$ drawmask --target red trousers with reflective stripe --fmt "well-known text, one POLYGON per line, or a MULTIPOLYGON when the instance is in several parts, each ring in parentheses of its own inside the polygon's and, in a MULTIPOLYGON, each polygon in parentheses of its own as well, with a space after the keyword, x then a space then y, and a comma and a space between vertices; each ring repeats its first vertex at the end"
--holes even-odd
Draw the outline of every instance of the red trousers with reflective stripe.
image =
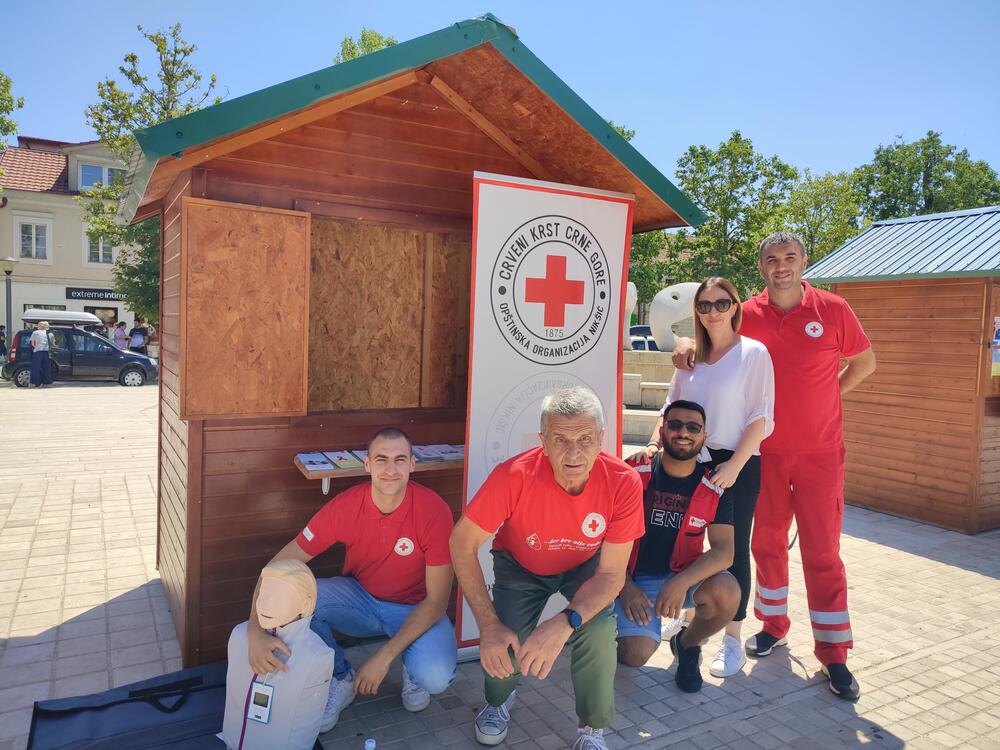
POLYGON ((756 565, 757 590, 754 600, 754 610, 765 631, 776 637, 785 637, 791 625, 787 612, 788 579, 788 534, 793 515, 796 521, 808 602, 815 645, 814 653, 822 664, 846 663, 847 651, 854 646, 847 609, 847 589, 845 568, 839 554, 843 507, 844 451, 839 448, 827 451, 795 454, 765 454, 761 461, 761 489, 755 513, 751 547, 756 565))

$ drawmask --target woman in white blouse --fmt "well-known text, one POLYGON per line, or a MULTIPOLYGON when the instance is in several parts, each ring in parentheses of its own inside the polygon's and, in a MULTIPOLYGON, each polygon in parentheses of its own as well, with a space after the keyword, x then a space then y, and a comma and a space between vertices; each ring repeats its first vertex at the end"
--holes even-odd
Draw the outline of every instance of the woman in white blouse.
MULTIPOLYGON (((677 400, 688 400, 701 404, 706 412, 707 454, 701 458, 712 470, 711 482, 734 494, 734 561, 729 570, 738 580, 741 590, 740 605, 733 621, 726 628, 722 644, 710 667, 711 674, 718 677, 730 676, 740 671, 746 660, 741 640, 741 629, 750 595, 750 537, 754 510, 760 487, 760 444, 773 430, 774 377, 770 355, 762 343, 739 334, 742 312, 739 294, 730 281, 721 277, 709 277, 701 284, 695 296, 694 309, 696 356, 693 371, 675 371, 664 407, 677 400)), ((651 437, 647 452, 653 455, 658 449, 662 415, 651 437)))

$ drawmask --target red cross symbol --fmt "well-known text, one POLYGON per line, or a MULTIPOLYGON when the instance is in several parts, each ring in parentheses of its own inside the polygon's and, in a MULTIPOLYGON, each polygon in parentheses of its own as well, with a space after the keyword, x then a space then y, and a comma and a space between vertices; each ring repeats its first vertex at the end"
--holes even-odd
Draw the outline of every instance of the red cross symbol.
POLYGON ((819 332, 818 331, 818 327, 814 324, 815 325, 810 326, 810 332, 814 334, 819 332))
POLYGON ((543 326, 559 328, 565 326, 565 309, 567 305, 584 304, 584 282, 579 280, 568 280, 566 276, 567 270, 567 257, 558 255, 546 255, 546 278, 526 278, 525 302, 544 304, 543 326))
POLYGON ((591 531, 596 533, 600 526, 596 519, 593 519, 588 526, 591 531))
POLYGON ((406 552, 408 550, 408 546, 405 542, 401 542, 399 546, 399 550, 402 552, 406 552))

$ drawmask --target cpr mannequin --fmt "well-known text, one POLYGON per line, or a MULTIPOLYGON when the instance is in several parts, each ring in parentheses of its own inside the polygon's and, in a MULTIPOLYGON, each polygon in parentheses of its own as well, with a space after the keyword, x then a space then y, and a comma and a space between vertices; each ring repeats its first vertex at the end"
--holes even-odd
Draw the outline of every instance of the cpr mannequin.
POLYGON ((229 638, 226 704, 222 738, 230 750, 272 750, 279 747, 294 750, 312 750, 318 736, 333 670, 334 652, 309 628, 316 601, 316 581, 310 569, 300 560, 286 559, 269 563, 262 571, 257 607, 260 626, 280 638, 290 649, 291 657, 280 656, 289 669, 264 675, 254 673, 248 663, 247 621, 237 625, 229 638))

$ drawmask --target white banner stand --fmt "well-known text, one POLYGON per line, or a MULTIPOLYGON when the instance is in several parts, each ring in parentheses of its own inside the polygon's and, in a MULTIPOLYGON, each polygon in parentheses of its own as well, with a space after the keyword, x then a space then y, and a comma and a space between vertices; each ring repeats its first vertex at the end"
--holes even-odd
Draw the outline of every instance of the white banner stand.
MULTIPOLYGON (((467 504, 497 464, 538 444, 540 405, 545 396, 561 388, 585 384, 601 399, 607 421, 603 449, 619 455, 621 434, 622 321, 635 196, 591 189, 476 172, 474 182, 469 384, 464 495, 467 504)), ((456 624, 460 660, 478 659, 477 627, 473 616, 459 591, 456 624)), ((493 585, 492 560, 487 543, 479 551, 488 590, 493 585)), ((552 598, 543 618, 566 606, 552 598)))

